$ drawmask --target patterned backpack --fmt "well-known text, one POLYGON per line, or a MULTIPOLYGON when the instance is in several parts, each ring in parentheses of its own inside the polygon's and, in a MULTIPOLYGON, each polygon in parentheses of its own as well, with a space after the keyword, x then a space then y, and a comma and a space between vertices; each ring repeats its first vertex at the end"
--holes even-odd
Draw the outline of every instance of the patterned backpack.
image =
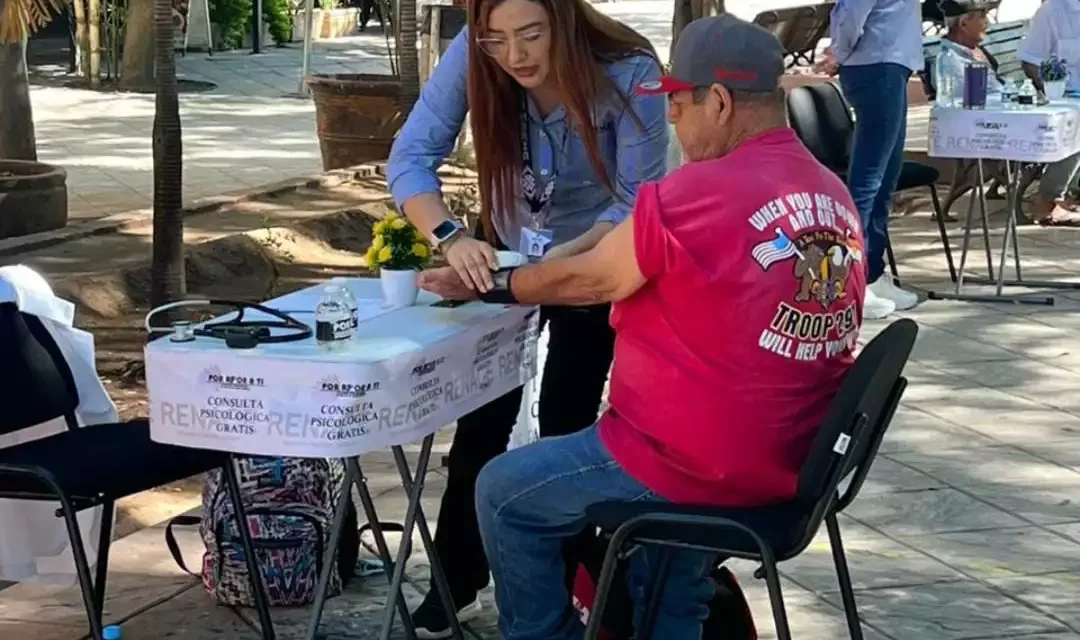
MULTIPOLYGON (((237 459, 236 464, 244 509, 270 606, 303 606, 313 602, 345 470, 341 460, 250 457, 237 459)), ((203 518, 181 516, 172 520, 166 529, 166 542, 179 566, 190 574, 183 561, 172 530, 173 525, 198 525, 206 548, 200 576, 208 593, 221 604, 232 606, 254 606, 242 544, 237 532, 233 506, 221 474, 218 470, 206 474, 202 496, 203 518)), ((360 552, 356 509, 350 501, 336 566, 331 575, 329 596, 338 595, 353 573, 360 552)))

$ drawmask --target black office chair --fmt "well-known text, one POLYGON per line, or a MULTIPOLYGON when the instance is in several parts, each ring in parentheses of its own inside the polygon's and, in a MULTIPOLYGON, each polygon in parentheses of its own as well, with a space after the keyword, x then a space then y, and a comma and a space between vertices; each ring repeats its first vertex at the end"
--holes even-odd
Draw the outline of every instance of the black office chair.
POLYGON ((641 545, 655 545, 663 548, 637 638, 651 638, 673 554, 681 548, 762 562, 757 575, 766 578, 778 640, 791 639, 776 563, 798 556, 807 548, 824 520, 828 532, 850 636, 855 640, 863 637, 836 515, 854 500, 864 481, 907 384, 901 374, 916 340, 918 326, 908 318, 891 324, 863 349, 833 400, 828 413, 799 474, 796 497, 789 502, 750 508, 729 508, 649 502, 604 502, 586 510, 589 521, 611 536, 585 638, 596 639, 617 564, 641 545), (842 493, 839 486, 846 477, 851 480, 842 493))
MULTIPOLYGON (((814 156, 828 168, 846 181, 850 162, 854 125, 852 110, 836 84, 830 82, 797 87, 788 92, 787 107, 790 125, 814 156)), ((935 218, 942 242, 951 279, 955 282, 956 274, 943 213, 936 185, 941 173, 933 167, 919 163, 904 161, 896 189, 897 192, 923 187, 928 188, 931 195, 935 218)), ((891 272, 896 281, 900 279, 891 243, 886 235, 886 250, 891 272)))
MULTIPOLYGON (((150 439, 148 420, 143 419, 130 422, 79 427, 75 414, 80 401, 72 372, 51 334, 38 317, 20 312, 13 302, 0 303, 0 360, 7 376, 0 389, 0 434, 11 434, 63 416, 67 431, 0 450, 0 498, 59 502, 56 515, 65 521, 92 639, 102 640, 107 567, 115 504, 118 499, 221 467, 237 517, 237 523, 250 576, 260 576, 254 548, 243 511, 238 481, 230 454, 159 444, 150 439), (91 581, 90 569, 76 516, 77 512, 100 505, 103 509, 95 580, 91 581)), ((264 637, 271 640, 274 636, 266 595, 261 580, 255 580, 253 592, 264 637)))

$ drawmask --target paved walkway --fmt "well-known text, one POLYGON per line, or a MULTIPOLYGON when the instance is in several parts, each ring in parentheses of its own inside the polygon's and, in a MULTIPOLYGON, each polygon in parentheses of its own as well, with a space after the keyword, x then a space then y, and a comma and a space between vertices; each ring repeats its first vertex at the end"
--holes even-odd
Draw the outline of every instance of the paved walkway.
MULTIPOLYGON (((301 51, 299 43, 283 48, 272 48, 257 56, 240 51, 211 55, 195 52, 176 60, 180 78, 215 83, 216 89, 203 93, 186 93, 181 96, 184 154, 184 199, 187 204, 202 197, 226 194, 290 178, 318 173, 322 165, 314 128, 314 108, 309 98, 298 97, 301 51)), ((31 91, 41 160, 63 166, 69 173, 70 213, 75 222, 152 206, 152 171, 151 138, 154 108, 153 95, 103 93, 67 88, 36 86, 31 91)), ((312 69, 317 72, 388 72, 385 37, 371 33, 361 36, 316 43, 312 69)), ((598 3, 600 10, 630 24, 651 39, 665 59, 670 43, 671 2, 667 0, 598 3)), ((749 20, 762 10, 799 4, 801 0, 743 0, 728 3, 731 11, 749 20)), ((1002 14, 1030 13, 1032 0, 1008 0, 1002 14)))
MULTIPOLYGON (((863 493, 842 519, 858 601, 870 640, 1080 639, 1080 412, 1080 293, 1059 296, 1055 308, 928 301, 907 315, 921 323, 920 337, 907 373, 911 384, 863 493)), ((212 605, 194 581, 182 574, 167 556, 160 527, 141 531, 115 543, 107 615, 124 624, 125 638, 256 638, 247 612, 242 616, 212 605)), ((785 596, 796 638, 846 638, 827 542, 820 537, 801 558, 783 565, 785 596)), ((75 640, 84 632, 85 622, 76 592, 19 585, 0 592, 0 637, 33 637, 38 640, 75 640)), ((943 261, 935 249, 933 227, 925 210, 894 221, 894 239, 904 276, 919 285, 942 286, 943 261)), ((346 596, 331 600, 324 629, 329 638, 374 638, 378 610, 385 601, 385 581, 373 578, 353 584, 346 596)), ((1028 277, 1059 278, 1080 272, 1080 234, 1072 230, 1022 229, 1028 277)), ((383 518, 401 519, 405 502, 388 455, 378 453, 364 461, 383 518)), ((745 563, 737 568, 749 592, 764 639, 772 636, 768 600, 745 563)), ((301 638, 307 611, 277 611, 283 638, 301 638)), ((409 599, 416 603, 425 585, 426 563, 418 554, 410 567, 409 599)), ((439 470, 430 475, 425 508, 433 521, 445 479, 439 470)), ((193 530, 181 536, 189 562, 197 560, 202 546, 193 530)), ((473 637, 495 639, 493 614, 472 625, 473 637)), ((863 335, 870 336, 885 323, 868 324, 863 335)), ((445 452, 449 434, 443 432, 439 449, 445 452)))

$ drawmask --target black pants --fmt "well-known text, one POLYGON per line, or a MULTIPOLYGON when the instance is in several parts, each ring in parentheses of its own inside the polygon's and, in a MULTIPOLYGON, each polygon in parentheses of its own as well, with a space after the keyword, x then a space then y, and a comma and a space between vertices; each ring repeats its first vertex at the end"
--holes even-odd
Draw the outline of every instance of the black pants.
MULTIPOLYGON (((460 419, 449 456, 448 481, 441 503, 435 540, 435 548, 447 576, 454 601, 459 607, 469 603, 489 583, 489 571, 478 528, 474 497, 477 477, 484 464, 506 450, 522 399, 523 389, 518 388, 460 419)), ((614 333, 609 324, 609 304, 592 307, 541 307, 541 320, 549 329, 548 351, 539 398, 539 423, 541 437, 571 434, 591 426, 596 420, 613 355, 614 333)))
POLYGON ((382 11, 382 6, 380 0, 360 0, 360 12, 359 25, 361 30, 365 29, 370 17, 373 9, 381 27, 384 27, 384 17, 382 11))

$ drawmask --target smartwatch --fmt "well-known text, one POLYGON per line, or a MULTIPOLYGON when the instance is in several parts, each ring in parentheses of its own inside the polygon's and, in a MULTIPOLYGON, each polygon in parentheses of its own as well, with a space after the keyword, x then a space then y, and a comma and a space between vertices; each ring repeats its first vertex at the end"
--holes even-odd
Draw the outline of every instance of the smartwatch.
POLYGON ((447 219, 442 222, 432 230, 433 244, 437 248, 456 237, 465 231, 465 227, 458 221, 454 219, 447 219))

